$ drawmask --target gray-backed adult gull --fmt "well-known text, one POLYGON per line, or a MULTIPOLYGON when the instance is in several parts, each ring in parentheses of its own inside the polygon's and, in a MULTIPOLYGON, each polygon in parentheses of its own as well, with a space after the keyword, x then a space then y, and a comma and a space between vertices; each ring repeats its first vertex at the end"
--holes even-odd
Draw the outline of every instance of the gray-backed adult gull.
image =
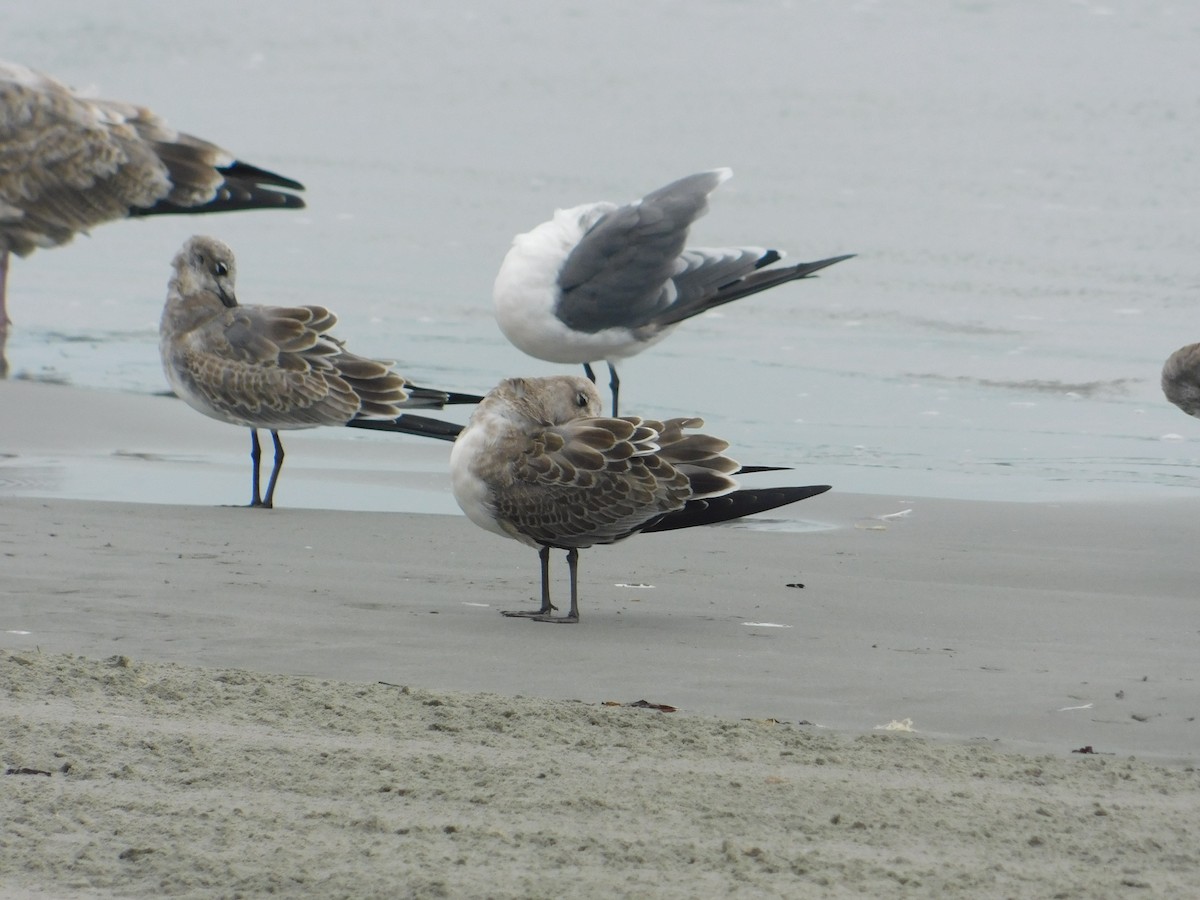
POLYGON ((768 509, 829 490, 827 486, 779 489, 773 492, 737 491, 738 463, 724 455, 728 442, 690 430, 704 426, 700 418, 676 418, 661 422, 636 417, 604 418, 600 394, 590 379, 574 376, 505 379, 482 399, 451 450, 452 487, 457 502, 471 520, 484 529, 540 549, 542 600, 539 610, 504 611, 504 615, 529 617, 542 622, 571 623, 578 621, 578 549, 615 542, 642 532, 705 524, 768 509), (549 588, 549 549, 566 549, 570 576, 570 610, 566 616, 553 616, 549 588))
POLYGON ((685 248, 690 225, 708 209, 708 195, 733 173, 724 168, 684 177, 629 204, 595 202, 557 211, 551 220, 515 238, 495 280, 493 293, 497 323, 510 342, 527 354, 554 363, 582 363, 590 380, 596 380, 590 364, 603 359, 609 366, 614 416, 618 410, 619 381, 613 361, 637 354, 663 339, 678 323, 713 308, 793 280, 805 278, 854 254, 773 268, 783 254, 760 247, 685 248))
MULTIPOLYGON (((417 428, 407 428, 401 408, 439 408, 448 403, 476 402, 480 397, 416 387, 392 370, 392 363, 355 356, 330 332, 337 320, 333 313, 321 306, 279 307, 239 305, 235 294, 236 264, 232 248, 215 238, 195 235, 186 242, 173 260, 173 272, 160 325, 160 350, 165 374, 175 393, 196 410, 218 420, 250 429, 253 470, 251 506, 270 508, 284 455, 278 431, 330 425, 364 425, 428 435, 425 424, 438 421, 417 417, 417 428), (275 451, 274 465, 265 496, 260 497, 258 428, 270 429, 275 451)), ((450 431, 450 440, 459 428, 445 422, 450 431)))
POLYGON ((4 343, 7 333, 6 279, 10 252, 25 257, 36 249, 60 245, 99 224, 121 218, 176 213, 201 213, 263 208, 303 208, 300 197, 273 188, 303 190, 301 183, 242 162, 217 145, 174 130, 150 110, 129 103, 87 98, 57 80, 19 64, 0 61, 0 376, 4 369, 4 343))

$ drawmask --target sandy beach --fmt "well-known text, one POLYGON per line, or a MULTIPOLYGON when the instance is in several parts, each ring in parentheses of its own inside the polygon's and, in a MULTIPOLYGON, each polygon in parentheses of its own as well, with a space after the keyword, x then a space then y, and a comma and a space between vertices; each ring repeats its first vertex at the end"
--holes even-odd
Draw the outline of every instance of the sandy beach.
MULTIPOLYGON (((358 510, 354 507, 436 508, 445 490, 444 445, 370 435, 349 446, 340 430, 292 435, 276 511, 221 506, 246 500, 245 433, 204 419, 172 399, 10 381, 0 386, 0 420, 6 424, 0 449, 0 518, 4 788, 0 798, 0 893, 4 896, 702 896, 1184 896, 1200 870, 1195 599, 1190 535, 1198 500, 1004 504, 832 492, 757 522, 646 536, 581 555, 582 622, 565 628, 502 618, 496 610, 536 602, 537 555, 448 514, 358 510), (303 508, 335 495, 343 509, 303 508), (122 493, 174 503, 118 502, 122 493), (629 708, 636 700, 677 709, 629 708)), ((565 591, 565 565, 554 559, 555 586, 565 591)), ((789 472, 788 482, 820 481, 813 472, 789 472)))
MULTIPOLYGON (((1167 354, 1199 337, 1195 232, 1199 6, 1169 2, 880 3, 576 2, 434 4, 210 1, 203 6, 54 0, 5 8, 5 55, 92 94, 147 105, 178 127, 306 184, 306 210, 122 221, 13 263, 8 279, 10 377, 0 387, 0 898, 701 898, 716 897, 1183 898, 1200 895, 1200 601, 1197 589, 1200 425, 1164 400, 1158 376, 1167 354), (163 396, 158 330, 173 255, 193 233, 214 234, 238 252, 241 303, 329 305, 349 346, 429 386, 481 393, 505 377, 569 370, 524 356, 497 331, 490 297, 512 237, 579 203, 630 200, 683 175, 729 165, 735 172, 691 234, 692 247, 773 246, 794 262, 857 253, 817 278, 713 310, 621 367, 621 408, 656 418, 701 414, 744 464, 793 466, 745 484, 833 484, 832 491, 755 521, 644 537, 581 554, 581 623, 557 628, 498 615, 538 600, 537 554, 470 525, 450 497, 447 444, 337 428, 290 434, 274 511, 249 510, 248 436, 163 396)), ((554 597, 566 600, 566 562, 554 554, 554 597)))

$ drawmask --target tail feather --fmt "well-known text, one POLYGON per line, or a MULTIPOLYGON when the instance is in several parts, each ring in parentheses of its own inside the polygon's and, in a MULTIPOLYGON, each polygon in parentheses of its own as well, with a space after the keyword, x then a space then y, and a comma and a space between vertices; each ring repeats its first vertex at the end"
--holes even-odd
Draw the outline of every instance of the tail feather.
POLYGON ((404 390, 408 398, 398 405, 406 409, 441 409, 448 405, 461 405, 478 403, 483 398, 476 395, 423 387, 408 383, 404 383, 404 390))
POLYGON ((805 486, 739 490, 719 497, 688 501, 684 508, 666 514, 641 530, 644 534, 713 524, 736 519, 777 508, 821 494, 831 489, 829 485, 805 486))
POLYGON ((704 298, 701 303, 681 304, 669 308, 653 320, 657 326, 665 326, 676 324, 700 313, 791 281, 810 277, 820 270, 852 257, 856 254, 848 254, 811 262, 801 263, 779 268, 766 268, 770 264, 760 260, 755 271, 746 276, 721 287, 713 294, 704 298))
POLYGON ((346 423, 348 427, 414 435, 453 442, 465 426, 459 424, 424 416, 405 414, 393 419, 387 420, 364 418, 356 418, 346 423))
POLYGON ((431 389, 405 384, 404 391, 407 396, 403 402, 395 405, 408 409, 440 409, 444 407, 448 396, 447 392, 436 389, 431 389))

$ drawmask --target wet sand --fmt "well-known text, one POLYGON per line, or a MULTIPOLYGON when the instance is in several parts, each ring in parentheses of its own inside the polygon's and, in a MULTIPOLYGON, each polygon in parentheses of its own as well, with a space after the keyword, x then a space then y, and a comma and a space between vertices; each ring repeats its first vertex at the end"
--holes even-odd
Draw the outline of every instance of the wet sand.
MULTIPOLYGON (((1200 507, 1194 500, 1050 504, 985 503, 829 493, 758 523, 646 536, 581 555, 582 623, 566 628, 501 618, 497 610, 536 603, 537 555, 450 514, 299 508, 310 497, 436 509, 448 445, 355 438, 327 430, 293 437, 275 511, 218 506, 246 499, 245 432, 202 419, 174 400, 12 382, 0 384, 3 436, 0 497, 3 768, 48 773, 5 776, 0 892, 7 896, 299 895, 304 896, 619 896, 929 894, 949 896, 1122 896, 1138 885, 1165 896, 1185 893, 1197 870, 1197 629, 1190 533, 1200 507), (104 499, 122 491, 181 502, 133 503, 104 499), (641 700, 678 708, 670 713, 612 705, 641 700)), ((554 559, 555 587, 565 591, 565 565, 554 559)), ((802 470, 781 476, 796 482, 821 480, 802 470)))

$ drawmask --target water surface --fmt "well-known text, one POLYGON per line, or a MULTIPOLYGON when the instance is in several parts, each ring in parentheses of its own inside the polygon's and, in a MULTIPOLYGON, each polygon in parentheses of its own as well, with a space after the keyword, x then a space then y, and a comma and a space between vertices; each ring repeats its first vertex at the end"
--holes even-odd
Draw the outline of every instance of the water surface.
POLYGON ((308 211, 123 222, 12 265, 10 359, 15 375, 125 391, 162 391, 155 336, 172 254, 190 233, 215 233, 238 251, 242 302, 328 304, 341 315, 340 333, 357 351, 397 359, 422 383, 482 391, 504 376, 565 370, 525 357, 505 342, 490 316, 490 282, 513 234, 543 222, 555 208, 597 199, 630 200, 682 174, 722 164, 736 171, 693 234, 696 244, 762 243, 801 259, 858 252, 814 281, 784 287, 683 325, 668 341, 622 366, 625 409, 659 416, 700 412, 746 462, 794 465, 800 478, 859 492, 993 499, 1085 498, 1193 493, 1200 427, 1163 400, 1156 381, 1165 355, 1200 336, 1196 235, 1200 214, 1200 7, 1166 2, 736 2, 732 0, 419 4, 216 1, 188 10, 147 0, 114 4, 51 0, 5 12, 6 54, 99 94, 147 103, 174 123, 307 184, 308 211))

